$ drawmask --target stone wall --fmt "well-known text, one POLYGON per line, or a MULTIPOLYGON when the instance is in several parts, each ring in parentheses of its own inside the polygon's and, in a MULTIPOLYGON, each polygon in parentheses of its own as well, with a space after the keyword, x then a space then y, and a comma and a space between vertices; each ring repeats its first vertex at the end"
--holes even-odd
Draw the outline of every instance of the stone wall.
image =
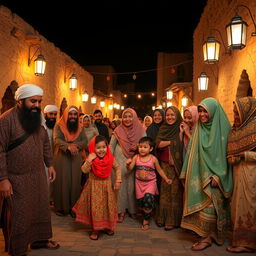
POLYGON ((235 7, 239 4, 246 5, 250 10, 255 20, 256 13, 256 1, 248 0, 208 0, 207 4, 201 16, 200 22, 194 32, 194 47, 193 80, 193 100, 196 105, 203 99, 207 97, 214 97, 219 100, 231 121, 233 120, 232 103, 235 98, 240 76, 243 70, 246 70, 250 80, 254 97, 256 93, 256 37, 252 37, 251 34, 254 30, 254 26, 248 11, 244 8, 239 8, 238 13, 248 25, 247 34, 247 40, 246 47, 241 50, 233 50, 230 55, 225 53, 225 50, 220 35, 214 31, 211 33, 221 44, 219 64, 205 64, 203 60, 203 53, 202 46, 204 42, 210 34, 211 29, 218 29, 221 33, 225 46, 227 45, 226 25, 230 23, 233 16, 235 16, 235 7), (198 92, 198 77, 201 72, 206 72, 209 77, 209 86, 207 91, 203 92, 198 92))
MULTIPOLYGON (((89 102, 83 103, 81 100, 81 94, 86 90, 91 96, 93 93, 93 76, 82 68, 78 63, 41 35, 32 26, 25 22, 22 18, 11 12, 11 10, 1 5, 0 6, 0 22, 1 26, 0 31, 0 97, 2 98, 8 86, 12 81, 16 80, 19 86, 26 83, 30 83, 35 84, 43 88, 44 92, 42 107, 48 104, 55 104, 60 106, 62 100, 65 96, 68 104, 72 104, 81 107, 82 111, 86 113, 92 113, 95 107, 89 102), (34 60, 29 67, 28 64, 29 46, 36 43, 40 45, 41 52, 47 60, 45 75, 41 76, 36 76, 34 73, 34 60), (78 80, 78 86, 77 90, 71 91, 69 88, 68 79, 72 73, 75 73, 78 80), (65 84, 64 80, 65 72, 67 79, 65 84)), ((37 50, 38 46, 34 46, 30 47, 32 55, 37 50)), ((0 110, 2 107, 0 104, 0 110)))

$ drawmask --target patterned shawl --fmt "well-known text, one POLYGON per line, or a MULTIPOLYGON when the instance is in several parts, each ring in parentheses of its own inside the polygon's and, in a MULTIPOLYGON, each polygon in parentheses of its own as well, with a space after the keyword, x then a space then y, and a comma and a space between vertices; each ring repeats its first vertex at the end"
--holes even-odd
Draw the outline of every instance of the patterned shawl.
POLYGON ((156 142, 165 141, 172 141, 172 142, 169 147, 169 152, 171 155, 173 159, 176 171, 179 174, 181 170, 182 166, 182 159, 183 145, 180 141, 179 133, 180 129, 180 125, 182 121, 182 117, 179 110, 174 106, 172 106, 167 108, 165 112, 165 116, 168 109, 171 109, 175 114, 177 119, 175 123, 171 125, 169 124, 165 121, 161 126, 158 132, 157 139, 156 137, 156 142))
POLYGON ((70 133, 67 127, 68 118, 69 110, 72 108, 76 109, 76 110, 78 114, 78 118, 79 116, 79 112, 78 107, 70 105, 72 106, 67 106, 62 116, 58 122, 57 124, 58 124, 61 130, 64 135, 66 142, 71 142, 75 141, 80 134, 83 128, 79 121, 79 118, 77 119, 78 124, 78 128, 76 132, 74 133, 70 133))
POLYGON ((239 154, 239 153, 251 150, 256 147, 256 99, 252 97, 244 97, 239 99, 234 102, 237 108, 242 125, 239 128, 233 127, 229 135, 228 139, 227 156, 229 157, 233 155, 239 154))
POLYGON ((186 216, 203 209, 211 203, 211 197, 215 190, 210 184, 212 176, 217 182, 220 189, 225 197, 230 197, 232 190, 232 173, 231 166, 227 163, 226 154, 227 139, 231 126, 223 109, 219 103, 213 98, 205 98, 199 105, 206 109, 210 117, 208 123, 203 123, 199 121, 194 130, 193 135, 189 144, 187 153, 185 159, 180 177, 181 179, 185 179, 185 187, 184 216, 186 216))
MULTIPOLYGON (((198 120, 198 113, 197 106, 191 106, 189 107, 184 110, 184 115, 185 113, 185 111, 189 111, 192 117, 192 120, 193 124, 191 128, 190 126, 190 131, 192 135, 193 128, 194 129, 196 124, 198 120)), ((186 150, 187 150, 189 142, 189 138, 184 132, 184 138, 183 136, 184 142, 184 146, 186 150)))
POLYGON ((124 154, 127 158, 129 158, 133 156, 135 152, 131 149, 135 146, 136 146, 145 131, 142 125, 137 116, 136 112, 131 108, 128 108, 123 111, 122 116, 122 123, 117 127, 115 129, 113 133, 116 137, 121 147, 124 154), (127 127, 123 124, 123 117, 126 112, 130 112, 131 113, 133 117, 131 126, 127 127))

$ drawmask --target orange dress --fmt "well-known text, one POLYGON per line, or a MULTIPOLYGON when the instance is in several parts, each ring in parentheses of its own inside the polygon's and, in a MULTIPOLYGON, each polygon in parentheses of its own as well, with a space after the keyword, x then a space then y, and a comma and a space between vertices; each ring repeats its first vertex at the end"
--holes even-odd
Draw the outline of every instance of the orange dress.
MULTIPOLYGON (((86 161, 82 167, 82 171, 85 173, 89 173, 89 178, 84 186, 83 190, 76 204, 74 205, 73 210, 76 214, 76 221, 79 222, 90 225, 94 230, 103 230, 105 229, 114 230, 118 216, 117 213, 117 197, 115 192, 113 186, 111 179, 111 175, 107 178, 103 179, 96 176, 91 169, 91 165, 86 161)), ((115 182, 121 182, 121 173, 119 165, 114 161, 113 165, 113 169, 115 172, 115 182)))

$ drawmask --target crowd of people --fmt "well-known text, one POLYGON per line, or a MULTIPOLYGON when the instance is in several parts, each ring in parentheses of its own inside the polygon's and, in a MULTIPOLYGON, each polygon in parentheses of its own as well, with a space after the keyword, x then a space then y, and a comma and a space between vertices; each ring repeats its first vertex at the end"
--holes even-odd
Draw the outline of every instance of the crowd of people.
POLYGON ((80 113, 78 108, 72 105, 68 106, 58 121, 58 107, 54 105, 46 105, 42 115, 41 106, 43 90, 35 85, 27 84, 18 88, 15 94, 17 105, 0 116, 0 194, 1 224, 5 239, 5 249, 13 256, 26 255, 28 246, 34 249, 43 248, 58 249, 60 245, 51 239, 52 235, 49 203, 53 205, 56 215, 61 216, 69 215, 77 221, 91 226, 90 239, 96 240, 103 234, 114 236, 116 222, 122 223, 127 216, 136 219, 142 218, 141 229, 147 232, 153 220, 167 232, 177 228, 182 228, 197 234, 198 238, 191 248, 194 252, 204 250, 214 242, 220 246, 228 239, 230 243, 226 250, 235 253, 256 251, 256 134, 256 99, 252 97, 239 98, 233 102, 234 124, 231 125, 220 103, 215 98, 206 98, 196 106, 186 107, 182 114, 174 105, 164 110, 158 108, 150 115, 145 115, 144 119, 138 117, 134 108, 125 108, 120 119, 116 118, 111 122, 103 116, 101 110, 96 110, 92 113, 80 113))

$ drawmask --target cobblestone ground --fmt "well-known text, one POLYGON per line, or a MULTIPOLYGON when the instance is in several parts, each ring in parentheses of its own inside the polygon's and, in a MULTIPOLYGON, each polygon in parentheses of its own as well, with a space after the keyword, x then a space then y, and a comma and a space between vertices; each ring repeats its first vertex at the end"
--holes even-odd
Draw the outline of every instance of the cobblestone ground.
MULTIPOLYGON (((61 246, 58 250, 49 250, 45 249, 35 250, 30 250, 27 256, 112 256, 126 256, 130 255, 147 256, 187 255, 205 255, 212 256, 233 255, 226 251, 227 242, 222 246, 218 246, 213 243, 212 246, 203 251, 198 252, 194 252, 190 250, 191 245, 196 239, 195 235, 184 230, 180 229, 175 229, 171 231, 165 231, 161 228, 157 227, 152 220, 149 231, 142 231, 140 228, 140 221, 126 217, 123 223, 118 223, 114 236, 107 236, 106 234, 102 234, 96 242, 89 239, 88 234, 89 230, 83 225, 75 222, 70 216, 62 217, 58 217, 52 211, 52 220, 54 236, 53 239, 59 242, 61 246)), ((4 244, 2 235, 0 235, 0 256, 8 256, 4 251, 4 244)), ((251 253, 245 253, 242 255, 256 255, 251 253)))

